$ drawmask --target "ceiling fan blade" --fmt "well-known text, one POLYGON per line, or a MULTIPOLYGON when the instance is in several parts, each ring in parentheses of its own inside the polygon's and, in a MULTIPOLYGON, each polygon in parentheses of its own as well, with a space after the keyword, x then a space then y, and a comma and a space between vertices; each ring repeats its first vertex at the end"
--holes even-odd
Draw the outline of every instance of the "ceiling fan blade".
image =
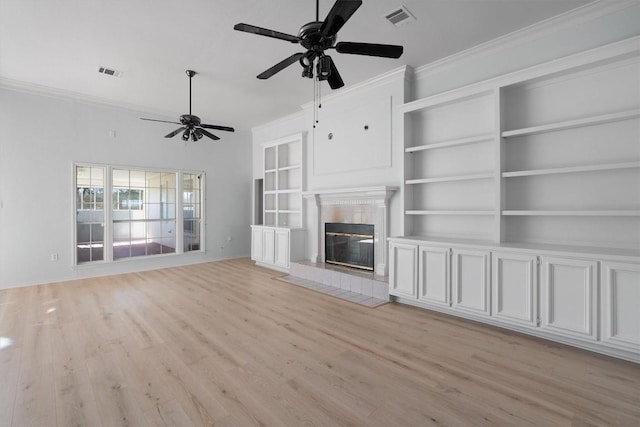
POLYGON ((200 127, 208 129, 212 129, 224 131, 233 132, 235 131, 234 128, 230 127, 216 125, 204 124, 200 124, 200 127))
POLYGON ((165 138, 171 138, 175 136, 179 133, 180 133, 186 129, 186 127, 182 127, 178 129, 166 135, 165 134, 165 138))
POLYGON ((205 130, 206 129, 199 128, 200 132, 202 132, 202 134, 214 140, 218 140, 221 139, 217 136, 205 130))
POLYGON ((178 122, 177 122, 161 120, 151 119, 145 118, 141 118, 141 120, 149 121, 160 122, 167 123, 178 124, 182 124, 178 122))
POLYGON ((391 58, 399 58, 403 52, 403 46, 381 44, 346 42, 340 42, 336 44, 335 49, 340 53, 362 55, 391 58))
POLYGON ((278 39, 288 41, 292 43, 297 43, 300 41, 299 37, 279 32, 272 30, 259 27, 243 23, 239 23, 234 26, 234 30, 250 33, 264 36, 278 39))
POLYGON ((344 86, 344 83, 337 69, 333 60, 329 57, 330 59, 330 73, 327 80, 329 84, 332 89, 336 89, 340 88, 344 86))
POLYGON ((362 0, 337 0, 323 22, 320 30, 322 37, 330 37, 335 36, 340 29, 362 4, 362 0))
POLYGON ((298 61, 305 54, 301 53, 295 53, 289 57, 265 71, 257 76, 258 79, 267 79, 289 66, 298 61))

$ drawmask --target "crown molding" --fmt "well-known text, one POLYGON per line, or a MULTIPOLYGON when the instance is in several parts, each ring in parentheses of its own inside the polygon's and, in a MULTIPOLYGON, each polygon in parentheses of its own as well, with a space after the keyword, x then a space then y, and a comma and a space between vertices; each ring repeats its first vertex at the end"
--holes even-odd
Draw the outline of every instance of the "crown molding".
POLYGON ((175 119, 176 115, 172 112, 157 110, 153 110, 134 104, 112 100, 105 98, 93 96, 67 90, 57 89, 51 87, 24 82, 0 77, 0 89, 5 89, 23 93, 73 101, 95 106, 123 109, 131 112, 157 116, 166 119, 175 119))
MULTIPOLYGON (((323 95, 322 99, 323 103, 327 103, 364 89, 371 89, 398 80, 402 78, 406 81, 411 81, 413 77, 414 71, 412 67, 408 65, 401 66, 358 83, 340 89, 328 95, 323 95)), ((313 108, 313 102, 307 102, 300 107, 304 110, 307 110, 313 108)))
POLYGON ((441 71, 447 68, 459 65, 460 62, 487 55, 497 51, 549 35, 560 30, 587 22, 623 9, 639 5, 639 0, 597 0, 588 4, 515 31, 462 51, 416 68, 413 75, 417 79, 425 77, 432 73, 441 71))

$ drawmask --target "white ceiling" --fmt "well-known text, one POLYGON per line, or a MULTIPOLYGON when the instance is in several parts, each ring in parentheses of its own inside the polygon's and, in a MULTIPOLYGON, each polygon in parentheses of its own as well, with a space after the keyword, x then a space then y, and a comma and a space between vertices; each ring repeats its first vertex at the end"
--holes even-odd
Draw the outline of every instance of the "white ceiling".
MULTIPOLYGON (((311 80, 300 78, 301 68, 297 63, 268 80, 257 80, 256 75, 303 48, 287 42, 232 30, 235 23, 241 22, 296 35, 300 26, 315 19, 315 0, 0 0, 0 81, 12 85, 34 85, 77 94, 172 117, 188 113, 188 80, 184 71, 191 68, 199 73, 193 80, 193 113, 201 117, 203 122, 248 128, 297 111, 301 105, 312 100, 313 85, 311 80), (109 77, 96 72, 101 65, 124 72, 120 78, 109 77)), ((339 33, 338 41, 355 41, 404 45, 404 55, 398 60, 331 53, 347 87, 405 64, 418 67, 586 4, 592 0, 364 0, 364 3, 339 33), (404 4, 418 19, 414 22, 397 28, 386 21, 383 15, 404 4)), ((320 0, 320 18, 325 17, 335 0, 320 0)))

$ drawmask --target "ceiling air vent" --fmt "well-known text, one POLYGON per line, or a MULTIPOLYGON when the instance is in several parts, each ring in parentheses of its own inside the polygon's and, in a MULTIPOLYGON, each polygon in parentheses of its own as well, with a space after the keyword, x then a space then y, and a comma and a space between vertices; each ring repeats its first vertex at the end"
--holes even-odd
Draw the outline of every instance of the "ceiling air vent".
POLYGON ((385 18, 394 25, 397 26, 403 25, 407 23, 415 21, 417 19, 413 15, 404 5, 399 8, 395 9, 387 14, 385 18))
POLYGON ((115 77, 119 77, 123 74, 121 73, 123 72, 112 69, 111 69, 104 67, 99 67, 98 71, 103 74, 115 77))

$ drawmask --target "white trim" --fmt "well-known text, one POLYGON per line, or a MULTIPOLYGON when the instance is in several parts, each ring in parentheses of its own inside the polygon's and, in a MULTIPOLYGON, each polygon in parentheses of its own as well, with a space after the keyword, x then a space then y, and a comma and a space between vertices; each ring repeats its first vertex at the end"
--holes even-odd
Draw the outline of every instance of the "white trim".
MULTIPOLYGON (((323 95, 322 99, 323 103, 328 103, 362 89, 372 89, 382 85, 390 83, 397 80, 401 77, 406 81, 410 80, 413 75, 413 68, 407 64, 384 73, 383 73, 361 82, 335 91, 328 95, 323 95)), ((300 107, 305 111, 311 109, 313 106, 313 102, 307 102, 300 107)))
POLYGON ((597 0, 593 2, 507 34, 421 66, 414 69, 414 76, 416 80, 426 77, 435 72, 439 72, 446 68, 458 67, 461 62, 485 55, 516 45, 525 43, 529 41, 541 38, 564 29, 578 25, 629 7, 637 6, 638 0, 608 1, 597 0))
POLYGON ((630 38, 567 56, 557 60, 549 61, 526 68, 436 94, 400 105, 395 108, 401 113, 406 113, 435 106, 446 103, 463 101, 473 97, 480 96, 484 93, 498 88, 515 84, 556 73, 561 72, 604 61, 613 61, 627 57, 640 57, 640 36, 635 36, 630 38))

